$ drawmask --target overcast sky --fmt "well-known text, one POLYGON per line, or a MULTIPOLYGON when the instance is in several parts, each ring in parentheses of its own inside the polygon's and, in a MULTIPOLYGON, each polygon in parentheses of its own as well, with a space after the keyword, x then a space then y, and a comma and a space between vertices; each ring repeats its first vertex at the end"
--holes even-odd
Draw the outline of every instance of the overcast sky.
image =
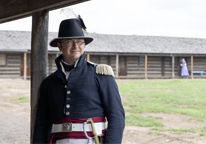
MULTIPOLYGON (((80 4, 69 7, 69 9, 73 10, 77 15, 81 15, 85 23, 88 32, 93 33, 113 34, 132 35, 172 36, 181 37, 206 38, 206 0, 94 0, 86 2, 80 4)), ((0 30, 22 30, 31 31, 31 17, 11 22, 0 24, 0 30)), ((59 27, 59 23, 66 18, 72 17, 72 14, 65 13, 61 13, 61 9, 60 9, 49 12, 49 31, 57 32, 59 27)), ((68 10, 68 7, 63 9, 68 10)))

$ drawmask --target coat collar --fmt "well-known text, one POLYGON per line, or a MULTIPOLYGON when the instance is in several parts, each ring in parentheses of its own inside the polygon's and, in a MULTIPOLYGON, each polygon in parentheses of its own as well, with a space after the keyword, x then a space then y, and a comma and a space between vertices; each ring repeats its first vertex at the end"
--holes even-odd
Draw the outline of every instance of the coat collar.
MULTIPOLYGON (((61 63, 63 62, 61 60, 63 59, 63 55, 62 54, 56 58, 55 61, 57 68, 57 72, 59 77, 61 77, 65 82, 66 78, 65 80, 65 73, 64 75, 65 71, 61 63)), ((85 65, 86 64, 86 60, 85 57, 86 59, 85 53, 85 51, 77 61, 75 61, 74 68, 72 69, 78 70, 82 69, 85 65)))

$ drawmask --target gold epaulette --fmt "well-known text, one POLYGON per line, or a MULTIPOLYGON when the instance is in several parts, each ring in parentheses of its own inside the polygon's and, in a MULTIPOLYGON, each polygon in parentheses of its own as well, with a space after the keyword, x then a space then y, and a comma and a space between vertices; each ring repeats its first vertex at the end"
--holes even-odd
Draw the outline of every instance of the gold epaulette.
POLYGON ((110 75, 114 77, 114 73, 111 66, 104 64, 100 64, 96 66, 96 73, 99 74, 106 75, 110 75))

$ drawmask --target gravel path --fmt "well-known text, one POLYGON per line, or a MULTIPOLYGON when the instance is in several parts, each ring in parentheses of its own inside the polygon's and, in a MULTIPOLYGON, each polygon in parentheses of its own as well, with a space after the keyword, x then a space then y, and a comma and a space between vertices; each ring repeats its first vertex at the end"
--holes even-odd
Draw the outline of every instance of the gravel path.
POLYGON ((6 108, 1 106, 0 109, 1 109, 0 114, 0 129, 1 127, 0 134, 0 143, 3 144, 27 144, 29 143, 29 139, 30 127, 29 128, 30 123, 28 119, 26 119, 23 117, 18 117, 9 112, 9 109, 6 108))

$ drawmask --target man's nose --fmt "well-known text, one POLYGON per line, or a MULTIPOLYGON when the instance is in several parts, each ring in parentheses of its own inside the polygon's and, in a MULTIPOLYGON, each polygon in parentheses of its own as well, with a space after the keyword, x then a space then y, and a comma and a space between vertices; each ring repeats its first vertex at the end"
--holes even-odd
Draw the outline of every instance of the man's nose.
POLYGON ((78 47, 78 45, 74 40, 73 43, 73 47, 78 47))

